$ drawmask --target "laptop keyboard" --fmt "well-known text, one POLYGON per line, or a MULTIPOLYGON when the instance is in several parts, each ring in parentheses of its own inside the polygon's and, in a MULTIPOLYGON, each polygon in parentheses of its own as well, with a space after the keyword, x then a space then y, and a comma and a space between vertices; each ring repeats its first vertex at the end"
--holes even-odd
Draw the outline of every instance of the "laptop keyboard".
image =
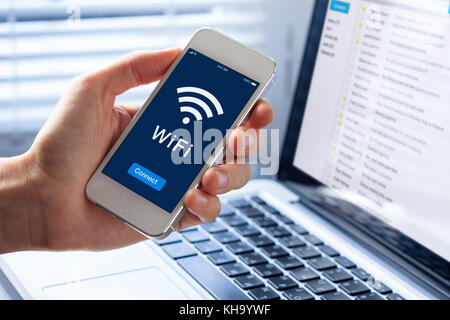
POLYGON ((333 248, 257 196, 246 199, 237 199, 222 205, 221 213, 215 221, 204 225, 190 228, 172 234, 164 240, 157 241, 161 248, 217 299, 245 299, 268 300, 274 299, 307 300, 319 299, 326 300, 378 300, 382 299, 395 300, 403 300, 401 296, 393 292, 389 287, 382 283, 372 287, 367 284, 371 275, 333 248))

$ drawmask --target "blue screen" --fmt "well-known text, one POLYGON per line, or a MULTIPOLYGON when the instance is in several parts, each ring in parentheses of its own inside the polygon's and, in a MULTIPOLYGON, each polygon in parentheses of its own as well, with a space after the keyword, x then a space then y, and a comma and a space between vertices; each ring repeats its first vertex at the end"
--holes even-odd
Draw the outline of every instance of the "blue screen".
POLYGON ((259 85, 259 83, 192 49, 188 50, 172 73, 105 167, 102 172, 119 183, 168 212, 172 212, 208 159, 202 155, 206 148, 212 151, 221 141, 202 135, 210 129, 214 129, 224 135, 247 103, 259 85))

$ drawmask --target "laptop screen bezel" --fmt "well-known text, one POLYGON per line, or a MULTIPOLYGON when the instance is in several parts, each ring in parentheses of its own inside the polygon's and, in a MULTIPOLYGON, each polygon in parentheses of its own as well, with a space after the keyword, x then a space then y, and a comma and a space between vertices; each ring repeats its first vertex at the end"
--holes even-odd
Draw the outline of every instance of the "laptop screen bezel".
MULTIPOLYGON (((326 16, 329 6, 329 0, 316 0, 311 19, 308 36, 292 106, 281 156, 278 177, 280 181, 292 182, 305 186, 322 194, 323 184, 310 175, 294 166, 294 158, 299 138, 316 61, 326 16)), ((354 219, 340 206, 333 209, 328 205, 322 204, 316 200, 313 207, 321 207, 321 214, 333 215, 333 219, 341 219, 362 231, 365 234, 410 263, 446 287, 450 287, 449 275, 450 265, 448 261, 401 232, 386 224, 361 208, 357 208, 358 214, 367 217, 369 221, 374 221, 396 235, 395 239, 396 243, 386 238, 385 234, 372 229, 360 222, 365 219, 354 219), (404 249, 397 239, 402 239, 409 249, 404 249)), ((310 202, 309 196, 302 197, 306 202, 310 202)))

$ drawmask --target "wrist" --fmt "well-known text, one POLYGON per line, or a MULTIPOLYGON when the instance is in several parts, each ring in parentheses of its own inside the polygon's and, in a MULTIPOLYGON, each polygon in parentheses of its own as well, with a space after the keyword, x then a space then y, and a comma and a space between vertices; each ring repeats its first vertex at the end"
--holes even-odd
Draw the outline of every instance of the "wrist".
POLYGON ((0 158, 0 254, 10 252, 25 250, 36 250, 44 247, 45 239, 45 229, 41 227, 42 223, 43 202, 37 187, 36 179, 33 175, 32 155, 29 152, 19 156, 8 158, 0 158))

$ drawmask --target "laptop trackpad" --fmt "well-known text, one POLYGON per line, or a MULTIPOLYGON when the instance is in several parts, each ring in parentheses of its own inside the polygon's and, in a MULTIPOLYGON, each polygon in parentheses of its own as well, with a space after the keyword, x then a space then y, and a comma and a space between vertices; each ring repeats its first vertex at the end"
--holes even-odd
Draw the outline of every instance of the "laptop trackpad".
POLYGON ((50 299, 187 299, 188 297, 157 267, 145 268, 80 280, 80 281, 65 283, 49 286, 42 289, 45 295, 50 299))

